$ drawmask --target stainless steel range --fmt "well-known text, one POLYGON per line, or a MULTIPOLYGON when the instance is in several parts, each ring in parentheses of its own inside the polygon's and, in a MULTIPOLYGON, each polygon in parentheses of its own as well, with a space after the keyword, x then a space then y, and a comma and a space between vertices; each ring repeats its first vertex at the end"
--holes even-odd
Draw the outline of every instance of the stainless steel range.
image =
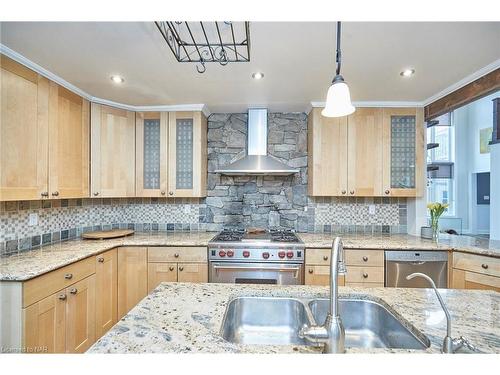
POLYGON ((305 247, 302 241, 291 231, 273 230, 260 233, 248 233, 243 230, 234 229, 223 231, 209 242, 209 282, 218 283, 282 284, 287 285, 303 284, 304 270, 304 251, 305 247))

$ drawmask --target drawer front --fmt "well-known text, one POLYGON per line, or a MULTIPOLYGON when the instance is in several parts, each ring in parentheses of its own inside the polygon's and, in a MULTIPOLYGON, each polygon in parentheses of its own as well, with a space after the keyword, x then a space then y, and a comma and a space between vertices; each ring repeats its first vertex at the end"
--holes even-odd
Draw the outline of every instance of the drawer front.
POLYGON ((148 289, 150 293, 155 288, 162 282, 176 282, 178 277, 178 267, 177 263, 148 263, 148 289))
POLYGON ((346 279, 346 284, 353 283, 384 283, 384 267, 373 267, 351 266, 347 266, 347 273, 345 277, 346 279))
POLYGON ((364 249, 362 250, 345 250, 345 260, 347 266, 369 266, 384 267, 384 250, 376 250, 364 249))
POLYGON ((384 287, 384 283, 377 282, 373 283, 367 282, 368 283, 364 283, 350 282, 351 283, 346 283, 346 286, 351 287, 362 287, 369 288, 384 287))
POLYGON ((38 301, 87 277, 95 273, 95 257, 90 257, 77 262, 27 281, 23 283, 23 307, 28 306, 38 301))
MULTIPOLYGON (((305 285, 322 285, 327 286, 330 282, 330 266, 305 266, 305 285)), ((344 286, 345 282, 343 275, 339 275, 338 280, 339 286, 344 286)))
POLYGON ((207 247, 148 247, 148 262, 207 262, 207 247))
POLYGON ((471 254, 461 253, 453 253, 453 267, 467 271, 477 272, 478 273, 498 277, 500 277, 500 259, 484 256, 471 254))
POLYGON ((311 265, 325 265, 325 266, 330 264, 330 261, 331 249, 325 249, 310 248, 306 249, 306 256, 305 260, 306 264, 311 265))
POLYGON ((178 264, 178 282, 185 282, 204 283, 208 282, 208 263, 193 263, 189 264, 189 263, 184 264, 180 263, 182 264, 178 264))

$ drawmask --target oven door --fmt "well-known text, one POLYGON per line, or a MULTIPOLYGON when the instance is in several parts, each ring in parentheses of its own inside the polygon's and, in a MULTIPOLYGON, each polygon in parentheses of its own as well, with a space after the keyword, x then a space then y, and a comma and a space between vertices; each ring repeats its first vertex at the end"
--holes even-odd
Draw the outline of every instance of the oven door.
POLYGON ((214 283, 234 283, 257 284, 299 285, 303 284, 303 276, 304 268, 303 264, 290 263, 260 263, 256 262, 252 263, 222 262, 210 262, 210 267, 209 282, 214 283))

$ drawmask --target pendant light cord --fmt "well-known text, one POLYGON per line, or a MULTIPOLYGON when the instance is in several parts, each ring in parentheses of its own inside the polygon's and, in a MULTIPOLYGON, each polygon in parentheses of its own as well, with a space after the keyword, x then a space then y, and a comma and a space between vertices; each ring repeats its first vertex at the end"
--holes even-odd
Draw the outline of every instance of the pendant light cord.
POLYGON ((336 69, 336 75, 340 75, 341 65, 341 51, 340 47, 341 41, 341 23, 339 20, 337 23, 337 40, 336 59, 337 66, 336 69))

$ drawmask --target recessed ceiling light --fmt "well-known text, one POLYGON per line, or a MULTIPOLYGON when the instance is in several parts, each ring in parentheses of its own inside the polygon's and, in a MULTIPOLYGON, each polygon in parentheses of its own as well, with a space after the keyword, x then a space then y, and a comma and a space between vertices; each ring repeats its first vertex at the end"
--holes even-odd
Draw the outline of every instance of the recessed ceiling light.
POLYGON ((264 76, 265 75, 261 72, 256 72, 252 74, 252 78, 258 80, 262 79, 264 76))
POLYGON ((110 78, 114 83, 119 84, 123 83, 124 82, 124 78, 118 75, 112 75, 110 78))
POLYGON ((410 76, 414 75, 415 71, 414 69, 406 69, 401 72, 400 73, 401 76, 406 77, 412 77, 410 76))

